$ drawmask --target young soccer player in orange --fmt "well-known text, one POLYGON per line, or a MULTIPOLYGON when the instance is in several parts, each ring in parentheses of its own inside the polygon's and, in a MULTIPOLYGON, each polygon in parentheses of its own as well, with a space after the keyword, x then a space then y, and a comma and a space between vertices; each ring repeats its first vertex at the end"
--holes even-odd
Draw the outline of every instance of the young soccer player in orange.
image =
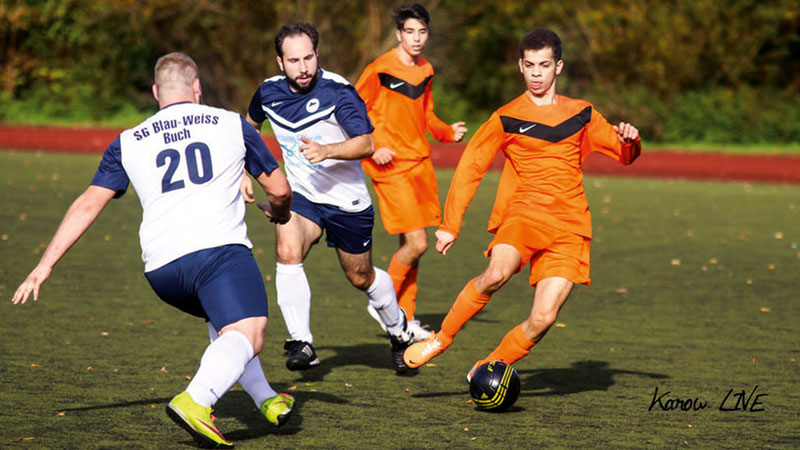
POLYGON ((511 364, 526 356, 548 331, 575 284, 589 284, 589 251, 592 234, 591 219, 583 186, 581 165, 590 152, 598 151, 625 165, 632 163, 642 151, 638 130, 626 122, 613 126, 588 102, 556 94, 556 80, 563 68, 560 38, 551 30, 535 29, 524 36, 520 48, 519 68, 526 83, 527 90, 514 100, 495 111, 471 139, 458 165, 446 200, 443 223, 436 232, 436 250, 445 255, 456 240, 464 213, 497 151, 502 149, 506 158, 488 228, 495 236, 485 253, 489 256, 488 267, 463 288, 442 323, 441 330, 426 340, 412 345, 403 353, 406 364, 413 369, 419 367, 447 349, 462 326, 486 305, 492 295, 530 261, 531 265, 529 281, 535 289, 530 315, 506 334, 498 346, 485 358, 475 363, 467 376, 469 380, 476 367, 488 361, 499 360, 511 364))
POLYGON ((443 142, 458 142, 467 131, 462 121, 447 125, 435 115, 432 92, 433 66, 420 55, 428 39, 429 13, 418 3, 398 7, 393 14, 396 25, 397 47, 383 54, 365 68, 356 84, 356 88, 367 106, 368 113, 375 128, 373 137, 376 150, 372 156, 362 161, 363 170, 372 178, 384 226, 389 234, 399 234, 399 248, 392 257, 388 271, 393 280, 399 305, 406 311, 409 329, 417 340, 424 339, 430 334, 414 317, 416 306, 418 263, 428 246, 426 227, 437 226, 441 223, 441 209, 426 130, 436 139, 443 142))

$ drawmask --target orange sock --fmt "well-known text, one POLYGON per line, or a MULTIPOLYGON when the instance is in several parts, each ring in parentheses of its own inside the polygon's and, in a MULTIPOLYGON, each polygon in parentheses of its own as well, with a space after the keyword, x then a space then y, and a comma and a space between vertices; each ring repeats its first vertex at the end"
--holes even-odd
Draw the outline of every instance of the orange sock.
POLYGON ((523 332, 521 325, 517 325, 505 335, 498 347, 494 349, 484 361, 499 360, 511 365, 529 354, 535 343, 529 341, 523 332))
POLYGON ((407 319, 411 320, 415 314, 416 306, 415 302, 417 294, 417 275, 418 271, 417 267, 413 267, 402 263, 397 260, 397 254, 393 256, 387 271, 392 278, 397 299, 399 306, 404 309, 407 319))
POLYGON ((400 291, 397 294, 398 305, 404 309, 408 320, 412 320, 416 310, 416 300, 418 287, 417 282, 418 267, 412 267, 408 272, 405 280, 401 287, 400 291))
POLYGON ((409 271, 413 268, 411 266, 400 263, 397 259, 397 255, 394 254, 390 262, 387 272, 391 277, 393 281, 395 292, 397 293, 401 290, 402 286, 405 281, 409 271))
POLYGON ((464 324, 483 308, 487 304, 491 297, 490 295, 480 294, 475 285, 475 279, 471 279, 462 290, 442 323, 441 330, 437 335, 442 343, 446 346, 449 346, 457 332, 462 328, 464 324))

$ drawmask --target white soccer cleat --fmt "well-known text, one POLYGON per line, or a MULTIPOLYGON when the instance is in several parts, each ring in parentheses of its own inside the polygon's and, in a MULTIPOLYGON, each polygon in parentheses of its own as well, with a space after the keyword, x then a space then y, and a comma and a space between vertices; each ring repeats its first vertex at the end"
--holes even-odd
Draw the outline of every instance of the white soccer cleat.
POLYGON ((431 336, 432 332, 422 327, 420 321, 413 318, 407 325, 408 332, 412 334, 414 342, 418 342, 426 339, 431 336))
POLYGON ((367 308, 368 312, 372 318, 376 320, 379 324, 384 332, 388 332, 386 327, 383 323, 376 309, 370 305, 368 303, 367 308))

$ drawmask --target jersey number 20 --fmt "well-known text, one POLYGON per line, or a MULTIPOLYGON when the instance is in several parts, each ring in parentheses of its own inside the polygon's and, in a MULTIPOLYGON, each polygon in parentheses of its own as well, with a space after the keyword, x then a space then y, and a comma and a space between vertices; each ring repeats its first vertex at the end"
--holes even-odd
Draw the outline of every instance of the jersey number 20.
MULTIPOLYGON (((195 184, 202 184, 211 180, 213 176, 211 157, 209 148, 205 143, 199 142, 194 142, 187 145, 184 151, 187 171, 190 181, 195 184), (200 166, 202 166, 202 176, 200 172, 200 166)), ((185 184, 183 180, 172 180, 181 160, 181 155, 179 151, 174 149, 166 149, 158 153, 156 160, 157 167, 161 167, 168 163, 167 169, 162 179, 162 193, 184 188, 185 184)))

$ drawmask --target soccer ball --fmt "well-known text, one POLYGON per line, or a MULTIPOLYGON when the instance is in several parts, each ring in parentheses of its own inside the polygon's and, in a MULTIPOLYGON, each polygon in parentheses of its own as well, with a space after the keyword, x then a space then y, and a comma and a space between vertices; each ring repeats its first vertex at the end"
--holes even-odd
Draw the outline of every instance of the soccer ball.
POLYGON ((520 393, 521 384, 519 375, 513 367, 501 361, 492 361, 479 366, 475 371, 470 382, 470 394, 478 409, 487 411, 500 412, 507 410, 515 403, 520 393))

